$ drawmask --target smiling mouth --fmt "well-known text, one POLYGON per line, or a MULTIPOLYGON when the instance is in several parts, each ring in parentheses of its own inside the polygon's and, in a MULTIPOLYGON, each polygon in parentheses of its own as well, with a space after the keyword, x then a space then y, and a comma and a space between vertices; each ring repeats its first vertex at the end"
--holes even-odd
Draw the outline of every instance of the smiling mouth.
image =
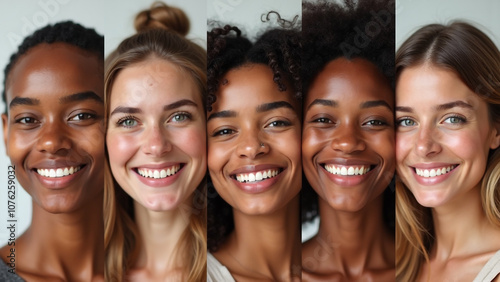
POLYGON ((259 171, 252 173, 243 173, 232 175, 231 177, 241 183, 256 183, 264 180, 273 178, 280 174, 283 170, 282 168, 277 168, 279 169, 271 169, 259 171))
POLYGON ((138 168, 135 168, 135 171, 141 176, 147 178, 159 179, 163 179, 175 175, 183 166, 182 164, 178 164, 170 167, 168 167, 161 169, 138 168))
POLYGON ((85 165, 82 165, 78 166, 64 167, 52 169, 46 169, 40 168, 35 170, 38 174, 44 177, 53 178, 58 178, 68 176, 73 174, 77 172, 82 169, 85 165))
POLYGON ((358 165, 348 166, 338 165, 326 164, 322 164, 323 168, 329 173, 334 175, 349 176, 354 176, 365 175, 370 171, 376 166, 364 165, 358 165))
POLYGON ((456 165, 452 165, 440 168, 426 169, 420 169, 413 167, 414 170, 417 175, 426 178, 434 177, 447 174, 448 173, 452 171, 457 167, 458 167, 458 164, 454 164, 456 165))

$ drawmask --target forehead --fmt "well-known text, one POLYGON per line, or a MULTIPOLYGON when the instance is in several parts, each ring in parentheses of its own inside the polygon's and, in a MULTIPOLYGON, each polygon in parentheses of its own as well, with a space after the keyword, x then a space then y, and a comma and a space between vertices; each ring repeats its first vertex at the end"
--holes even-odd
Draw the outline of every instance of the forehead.
POLYGON ((190 74, 179 66, 166 60, 158 58, 152 58, 141 62, 133 64, 121 70, 116 77, 111 89, 111 94, 110 103, 112 107, 117 103, 122 104, 136 105, 140 103, 145 104, 161 105, 184 98, 192 100, 202 106, 202 99, 198 87, 190 74))
POLYGON ((72 45, 64 43, 55 43, 51 44, 43 43, 32 48, 25 54, 20 57, 13 67, 8 77, 6 88, 7 101, 9 101, 14 97, 28 97, 37 98, 38 96, 55 95, 64 95, 86 91, 93 91, 102 97, 103 89, 103 63, 96 55, 72 45))
MULTIPOLYGON (((254 108, 251 106, 275 101, 285 101, 295 106, 299 103, 292 97, 291 87, 287 86, 287 91, 279 91, 279 87, 273 80, 273 72, 268 66, 261 64, 249 64, 229 71, 224 77, 217 93, 217 99, 213 106, 214 109, 223 110, 222 108, 229 106, 237 107, 254 108)), ((284 78, 281 79, 285 82, 284 78)))
POLYGON ((337 58, 326 65, 313 82, 307 95, 306 102, 308 104, 316 99, 328 99, 337 100, 354 99, 369 100, 373 99, 386 101, 392 105, 394 100, 394 95, 388 80, 378 69, 375 65, 367 60, 359 58, 348 60, 345 58, 337 58))

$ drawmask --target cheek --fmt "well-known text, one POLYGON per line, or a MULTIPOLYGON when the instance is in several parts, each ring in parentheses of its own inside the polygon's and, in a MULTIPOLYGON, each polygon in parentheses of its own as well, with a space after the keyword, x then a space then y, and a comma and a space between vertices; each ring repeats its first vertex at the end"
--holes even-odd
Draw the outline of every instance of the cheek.
POLYGON ((205 129, 200 126, 195 126, 197 127, 183 128, 173 133, 174 138, 172 138, 171 142, 188 156, 195 161, 198 161, 202 163, 206 163, 206 136, 205 129))
POLYGON ((224 165, 229 159, 230 154, 231 150, 228 144, 217 142, 209 142, 208 147, 208 168, 211 173, 215 173, 218 171, 222 171, 224 165))
POLYGON ((402 163, 407 156, 411 149, 413 144, 412 137, 409 133, 396 133, 396 144, 395 146, 396 160, 398 164, 402 163))
POLYGON ((377 134, 369 136, 367 140, 369 145, 375 152, 382 157, 385 163, 392 167, 394 163, 395 159, 395 139, 394 134, 391 130, 386 132, 381 132, 377 134))
POLYGON ((116 133, 108 133, 107 138, 107 147, 109 156, 109 160, 111 168, 114 171, 119 168, 125 166, 126 164, 132 157, 138 149, 139 140, 139 136, 135 135, 131 135, 116 133))
POLYGON ((443 145, 444 145, 459 158, 465 160, 482 159, 480 160, 486 162, 488 151, 486 148, 485 138, 481 138, 483 134, 477 131, 457 131, 457 133, 444 135, 442 141, 443 145), (483 154, 479 153, 483 151, 483 154))
POLYGON ((302 155, 301 157, 302 144, 300 128, 297 129, 293 129, 285 134, 280 134, 275 136, 271 136, 270 142, 272 142, 271 146, 276 149, 281 151, 284 155, 288 157, 292 163, 297 167, 302 168, 302 155))
POLYGON ((84 134, 79 134, 76 138, 79 150, 85 151, 83 152, 77 152, 80 153, 85 153, 90 155, 94 161, 96 166, 102 168, 104 165, 104 134, 101 126, 96 126, 84 132, 84 134))
POLYGON ((307 129, 307 127, 304 131, 302 139, 302 154, 304 169, 309 170, 313 169, 314 165, 313 158, 322 150, 327 146, 326 140, 328 140, 328 137, 320 131, 311 128, 307 129))

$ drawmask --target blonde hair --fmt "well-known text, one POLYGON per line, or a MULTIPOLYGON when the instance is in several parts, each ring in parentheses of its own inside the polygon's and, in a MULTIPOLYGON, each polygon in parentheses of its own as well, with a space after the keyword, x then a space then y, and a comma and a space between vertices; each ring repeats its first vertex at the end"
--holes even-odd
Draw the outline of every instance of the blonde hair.
MULTIPOLYGON (((160 2, 155 2, 150 9, 140 12, 136 17, 135 26, 138 33, 124 40, 118 47, 106 60, 105 82, 106 126, 108 121, 110 94, 114 81, 121 70, 139 62, 153 58, 163 59, 176 65, 188 74, 196 85, 204 102, 206 98, 207 89, 206 82, 206 52, 203 48, 184 37, 189 29, 189 22, 182 10, 168 6, 160 2)), ((121 189, 111 173, 106 150, 104 199, 105 249, 105 281, 123 281, 127 272, 136 260, 141 246, 140 238, 134 218, 133 200, 121 189)), ((206 182, 202 181, 195 190, 189 220, 189 224, 183 234, 179 244, 176 248, 177 252, 182 249, 189 257, 189 261, 187 281, 206 281, 206 252, 207 247, 206 228, 206 182)))
MULTIPOLYGON (((500 125, 500 52, 492 41, 481 31, 468 23, 460 22, 455 22, 448 25, 433 24, 422 27, 406 40, 396 53, 396 75, 397 79, 405 68, 426 63, 454 71, 466 85, 488 104, 490 119, 493 124, 500 125)), ((434 243, 434 228, 431 209, 420 205, 409 190, 401 181, 397 180, 396 191, 396 281, 414 281, 418 276, 419 270, 424 262, 429 262, 429 253, 434 243)), ((495 150, 490 150, 486 170, 481 183, 481 196, 483 209, 487 218, 492 224, 500 227, 500 148, 495 150)))

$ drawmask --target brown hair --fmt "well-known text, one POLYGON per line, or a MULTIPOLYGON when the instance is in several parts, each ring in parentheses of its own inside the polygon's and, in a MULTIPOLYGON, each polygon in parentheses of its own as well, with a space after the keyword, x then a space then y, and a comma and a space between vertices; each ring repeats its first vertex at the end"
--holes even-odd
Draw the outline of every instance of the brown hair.
MULTIPOLYGON (((105 81, 106 126, 108 121, 110 96, 114 81, 121 70, 143 61, 151 59, 162 59, 174 64, 187 74, 197 86, 203 102, 207 94, 206 77, 206 52, 203 48, 184 37, 189 29, 189 20, 182 10, 168 6, 160 2, 155 2, 150 9, 140 12, 135 19, 135 27, 138 33, 124 40, 114 52, 110 54, 106 60, 105 81)), ((119 186, 110 171, 108 159, 105 165, 105 189, 104 193, 105 225, 105 281, 123 281, 127 271, 135 261, 141 246, 139 234, 134 219, 133 200, 119 186)), ((191 209, 190 222, 176 250, 182 249, 190 258, 190 265, 186 267, 189 273, 186 281, 206 281, 206 184, 203 180, 195 190, 191 209)))
MULTIPOLYGON (((490 119, 493 124, 500 124, 500 53, 496 46, 485 34, 475 27, 467 23, 461 22, 454 22, 448 25, 433 24, 422 27, 418 30, 405 41, 396 53, 396 80, 405 68, 425 64, 429 64, 455 72, 465 84, 488 104, 490 119)), ((434 227, 430 208, 422 207, 416 200, 413 195, 399 179, 396 185, 396 281, 414 281, 418 276, 418 272, 423 262, 429 262, 429 253, 434 243, 434 227)), ((489 221, 496 226, 500 226, 500 148, 495 150, 490 150, 486 171, 483 177, 481 188, 482 207, 489 221)))

